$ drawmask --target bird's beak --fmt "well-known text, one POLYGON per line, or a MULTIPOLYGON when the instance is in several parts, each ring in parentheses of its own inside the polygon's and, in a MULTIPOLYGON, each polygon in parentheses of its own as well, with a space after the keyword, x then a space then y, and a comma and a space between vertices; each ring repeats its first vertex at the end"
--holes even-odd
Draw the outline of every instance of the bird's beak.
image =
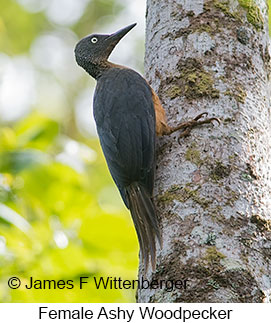
POLYGON ((125 27, 118 31, 110 35, 109 38, 112 42, 114 42, 118 43, 130 30, 136 26, 136 23, 130 25, 126 27, 125 27))
POLYGON ((106 40, 107 45, 106 54, 107 58, 109 56, 114 48, 117 44, 130 30, 136 26, 136 23, 134 23, 110 35, 109 36, 106 40))

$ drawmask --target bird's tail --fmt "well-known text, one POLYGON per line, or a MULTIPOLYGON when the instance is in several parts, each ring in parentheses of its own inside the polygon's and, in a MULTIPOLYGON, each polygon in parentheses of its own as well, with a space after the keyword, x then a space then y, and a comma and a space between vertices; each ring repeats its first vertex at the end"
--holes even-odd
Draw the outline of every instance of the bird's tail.
POLYGON ((157 217, 155 209, 149 193, 147 191, 143 186, 136 182, 125 188, 129 203, 129 206, 137 234, 140 246, 141 253, 144 260, 145 268, 145 272, 147 269, 149 261, 149 256, 151 259, 152 269, 155 270, 156 262, 156 251, 155 236, 157 237, 161 247, 162 241, 157 217))

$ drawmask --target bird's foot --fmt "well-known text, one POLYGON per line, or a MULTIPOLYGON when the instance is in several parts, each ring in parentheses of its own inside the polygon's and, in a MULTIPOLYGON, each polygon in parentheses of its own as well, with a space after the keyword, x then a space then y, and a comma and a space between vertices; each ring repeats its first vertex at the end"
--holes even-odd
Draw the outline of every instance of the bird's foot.
POLYGON ((199 120, 203 117, 208 115, 208 113, 206 112, 204 112, 195 117, 194 119, 186 122, 184 122, 175 127, 169 127, 167 133, 168 135, 179 130, 183 130, 182 131, 178 139, 179 144, 180 143, 180 139, 184 137, 188 136, 193 128, 201 125, 211 123, 214 121, 218 122, 218 124, 220 124, 220 120, 217 118, 216 117, 204 119, 205 120, 199 120))

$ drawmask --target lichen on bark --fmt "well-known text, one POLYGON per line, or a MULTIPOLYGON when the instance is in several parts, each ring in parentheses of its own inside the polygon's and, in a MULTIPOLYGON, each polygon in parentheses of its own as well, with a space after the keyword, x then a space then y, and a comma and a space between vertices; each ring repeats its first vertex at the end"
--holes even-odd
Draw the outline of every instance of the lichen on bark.
POLYGON ((177 65, 177 75, 171 78, 172 79, 168 78, 167 83, 171 84, 170 85, 166 93, 172 100, 179 96, 183 94, 186 98, 191 100, 195 98, 205 97, 215 98, 219 98, 219 90, 214 87, 214 80, 211 73, 206 71, 200 61, 192 58, 185 59, 187 60, 180 59, 177 65))
POLYGON ((239 3, 242 8, 245 8, 246 12, 247 10, 247 15, 246 15, 248 22, 249 22, 258 30, 259 30, 263 29, 264 25, 264 21, 263 16, 260 9, 257 5, 255 1, 256 0, 238 0, 239 3))

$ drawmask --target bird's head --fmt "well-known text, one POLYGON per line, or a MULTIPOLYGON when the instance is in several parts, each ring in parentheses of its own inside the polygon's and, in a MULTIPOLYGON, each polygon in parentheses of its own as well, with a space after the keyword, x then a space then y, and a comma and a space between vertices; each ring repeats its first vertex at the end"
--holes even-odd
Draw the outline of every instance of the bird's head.
POLYGON ((117 44, 136 24, 136 23, 128 26, 112 34, 107 35, 105 34, 94 34, 87 36, 82 39, 76 44, 75 51, 75 56, 77 64, 87 70, 90 64, 96 64, 98 65, 106 61, 113 50, 117 44))

